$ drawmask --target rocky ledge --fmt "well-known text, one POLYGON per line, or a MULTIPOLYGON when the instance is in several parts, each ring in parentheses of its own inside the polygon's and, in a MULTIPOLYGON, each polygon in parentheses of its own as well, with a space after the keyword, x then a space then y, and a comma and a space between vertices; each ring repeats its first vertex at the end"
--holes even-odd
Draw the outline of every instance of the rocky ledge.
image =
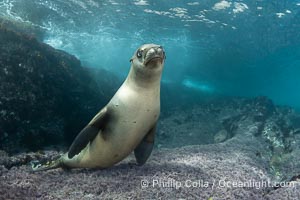
POLYGON ((81 66, 80 61, 73 56, 42 43, 38 41, 35 37, 15 31, 15 26, 9 26, 0 20, 0 148, 10 152, 20 151, 22 148, 34 150, 47 145, 62 143, 70 143, 81 129, 109 99, 117 88, 116 79, 108 71, 88 69, 81 66), (95 81, 94 74, 102 75, 95 81))

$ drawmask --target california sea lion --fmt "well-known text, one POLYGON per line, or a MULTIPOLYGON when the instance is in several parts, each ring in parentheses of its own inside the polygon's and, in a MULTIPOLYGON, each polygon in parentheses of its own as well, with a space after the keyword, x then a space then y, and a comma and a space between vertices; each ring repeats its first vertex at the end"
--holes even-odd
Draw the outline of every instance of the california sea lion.
POLYGON ((57 159, 44 163, 32 162, 32 167, 34 171, 45 170, 59 167, 78 168, 106 168, 112 166, 126 158, 133 150, 138 164, 142 165, 146 162, 152 151, 155 136, 156 126, 160 111, 160 83, 165 57, 165 53, 162 46, 153 44, 146 44, 137 49, 130 61, 131 65, 130 72, 122 85, 110 101, 89 123, 78 135, 70 147, 68 152, 62 155, 57 159))

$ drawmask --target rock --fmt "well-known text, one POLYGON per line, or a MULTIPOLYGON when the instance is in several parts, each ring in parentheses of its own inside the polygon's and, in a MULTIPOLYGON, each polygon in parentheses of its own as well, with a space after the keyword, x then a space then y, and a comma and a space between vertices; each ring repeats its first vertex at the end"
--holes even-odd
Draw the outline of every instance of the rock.
POLYGON ((255 112, 254 117, 255 120, 258 121, 264 120, 269 117, 269 116, 274 114, 276 111, 275 107, 271 99, 268 98, 264 96, 260 96, 252 100, 253 107, 256 109, 252 110, 255 112))
POLYGON ((290 184, 296 181, 300 175, 300 160, 298 159, 300 151, 300 134, 295 134, 292 147, 289 151, 275 148, 278 140, 285 147, 287 134, 281 132, 287 130, 289 114, 281 112, 279 108, 275 106, 276 114, 270 114, 266 119, 257 121, 254 117, 253 108, 254 104, 248 104, 249 100, 241 99, 232 99, 224 102, 204 104, 190 109, 179 109, 173 110, 173 114, 160 120, 156 144, 160 148, 155 148, 148 162, 143 166, 137 166, 133 155, 111 168, 102 170, 98 169, 73 169, 68 171, 61 169, 32 173, 28 164, 32 160, 50 158, 63 152, 53 150, 42 153, 22 153, 10 156, 5 153, 1 154, 5 159, 5 164, 0 162, 0 199, 32 199, 36 198, 41 199, 186 199, 207 199, 211 197, 215 199, 285 199, 289 197, 293 198, 300 195, 299 182, 294 186, 283 187, 283 184, 290 184), (224 119, 229 119, 226 127, 234 126, 233 133, 225 131, 224 119), (223 142, 213 144, 215 131, 223 142), (201 141, 206 141, 206 145, 194 145, 201 141), (269 126, 273 129, 264 135, 269 126), (208 141, 205 136, 210 137, 208 141), (202 133, 207 131, 207 135, 202 133), (272 140, 267 138, 272 136, 272 140), (227 132, 227 138, 224 139, 227 132))
POLYGON ((228 138, 228 134, 226 130, 222 129, 224 130, 221 130, 217 133, 216 134, 214 137, 214 141, 215 143, 219 143, 223 142, 228 138))
POLYGON ((63 151, 53 150, 46 150, 47 154, 46 155, 44 151, 31 152, 27 153, 21 153, 15 154, 10 156, 9 154, 4 151, 0 150, 0 166, 4 166, 6 169, 10 169, 13 167, 18 167, 24 165, 28 165, 31 161, 38 160, 50 159, 58 156, 59 155, 63 153, 63 151))
MULTIPOLYGON (((33 173, 30 170, 28 165, 14 166, 9 170, 0 168, 0 199, 31 199, 35 198, 44 199, 184 199, 207 199, 211 197, 215 199, 263 199, 266 194, 273 192, 274 188, 269 188, 257 185, 263 181, 272 183, 273 179, 272 175, 268 170, 268 148, 263 141, 259 141, 258 138, 245 137, 241 135, 237 135, 231 139, 219 144, 189 146, 173 149, 155 149, 148 162, 143 166, 139 166, 135 164, 135 158, 131 156, 114 167, 107 169, 76 169, 68 170, 58 169, 33 173), (234 186, 237 183, 250 185, 244 187, 234 186), (258 156, 253 149, 260 152, 261 156, 258 156)), ((49 156, 54 153, 45 151, 45 155, 49 156)), ((297 192, 291 191, 293 195, 297 192)), ((19 157, 27 157, 23 155, 19 157)))
POLYGON ((158 143, 163 146, 170 147, 174 147, 197 144, 205 144, 228 140, 238 134, 244 135, 245 133, 255 136, 255 137, 263 135, 262 132, 270 121, 276 123, 280 127, 280 134, 277 134, 276 138, 281 139, 286 132, 291 129, 287 124, 288 119, 284 119, 285 114, 279 114, 283 112, 272 103, 273 102, 265 97, 259 97, 251 99, 239 98, 225 98, 217 97, 205 103, 203 102, 196 105, 190 106, 183 109, 176 107, 168 111, 171 114, 165 114, 159 122, 158 143), (226 131, 218 133, 220 129, 226 131), (285 128, 285 132, 281 130, 285 128))
POLYGON ((23 33, 27 35, 29 35, 36 38, 40 41, 42 41, 45 34, 45 32, 41 27, 33 25, 32 23, 23 21, 22 22, 15 20, 13 20, 9 18, 2 15, 1 17, 0 15, 0 27, 12 30, 16 32, 23 33))
POLYGON ((63 143, 69 144, 78 133, 110 98, 117 87, 115 79, 110 73, 103 70, 95 70, 99 76, 97 83, 91 75, 91 69, 87 69, 82 67, 79 60, 73 56, 44 44, 37 41, 34 37, 11 30, 1 24, 0 29, 0 148, 10 152, 19 150, 25 148, 35 150, 47 145, 63 143))
MULTIPOLYGON (((158 139, 155 144, 161 148, 166 147, 171 148, 199 144, 209 144, 229 141, 237 137, 252 138, 259 142, 264 143, 268 152, 268 156, 269 172, 273 175, 275 180, 280 181, 289 181, 290 177, 300 174, 300 163, 296 162, 300 149, 300 135, 297 128, 299 116, 297 113, 289 108, 275 106, 268 100, 264 98, 246 99, 238 98, 223 100, 214 100, 207 104, 201 104, 189 109, 182 109, 178 108, 173 110, 172 114, 160 120, 159 125, 158 139), (257 118, 257 112, 262 113, 261 117, 257 118), (212 134, 217 132, 217 135, 212 134)), ((252 150, 258 157, 262 157, 261 153, 254 145, 252 150)))
POLYGON ((8 153, 2 150, 0 150, 0 166, 3 165, 1 166, 6 166, 7 164, 8 162, 9 164, 9 157, 8 153))

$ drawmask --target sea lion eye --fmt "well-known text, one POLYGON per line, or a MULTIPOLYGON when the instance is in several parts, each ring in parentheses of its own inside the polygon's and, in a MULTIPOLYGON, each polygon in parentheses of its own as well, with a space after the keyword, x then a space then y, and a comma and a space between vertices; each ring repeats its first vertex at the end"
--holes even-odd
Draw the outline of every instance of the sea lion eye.
POLYGON ((141 58, 142 56, 143 50, 138 50, 136 56, 138 57, 136 58, 141 58))

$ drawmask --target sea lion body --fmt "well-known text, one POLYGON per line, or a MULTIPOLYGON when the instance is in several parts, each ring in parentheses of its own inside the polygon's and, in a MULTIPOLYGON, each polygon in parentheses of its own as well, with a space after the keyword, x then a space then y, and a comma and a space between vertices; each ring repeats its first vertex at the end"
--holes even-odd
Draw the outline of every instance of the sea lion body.
POLYGON ((144 164, 150 155, 153 147, 156 123, 158 119, 160 111, 160 85, 161 75, 165 58, 165 54, 161 46, 153 44, 147 44, 140 47, 135 53, 131 60, 131 68, 127 78, 109 102, 91 121, 78 135, 71 146, 68 152, 64 154, 59 158, 45 164, 40 164, 33 163, 32 167, 34 171, 44 170, 58 167, 79 168, 106 168, 114 165, 122 160, 134 150, 138 164, 144 164))
POLYGON ((156 123, 160 112, 160 99, 159 90, 154 91, 152 89, 141 91, 128 86, 128 82, 126 80, 105 108, 108 110, 112 110, 112 119, 107 123, 107 127, 97 135, 95 139, 78 155, 77 155, 70 160, 65 153, 64 164, 70 167, 88 167, 86 168, 97 167, 104 168, 112 166, 122 160, 130 154, 145 136, 150 128, 156 123))

